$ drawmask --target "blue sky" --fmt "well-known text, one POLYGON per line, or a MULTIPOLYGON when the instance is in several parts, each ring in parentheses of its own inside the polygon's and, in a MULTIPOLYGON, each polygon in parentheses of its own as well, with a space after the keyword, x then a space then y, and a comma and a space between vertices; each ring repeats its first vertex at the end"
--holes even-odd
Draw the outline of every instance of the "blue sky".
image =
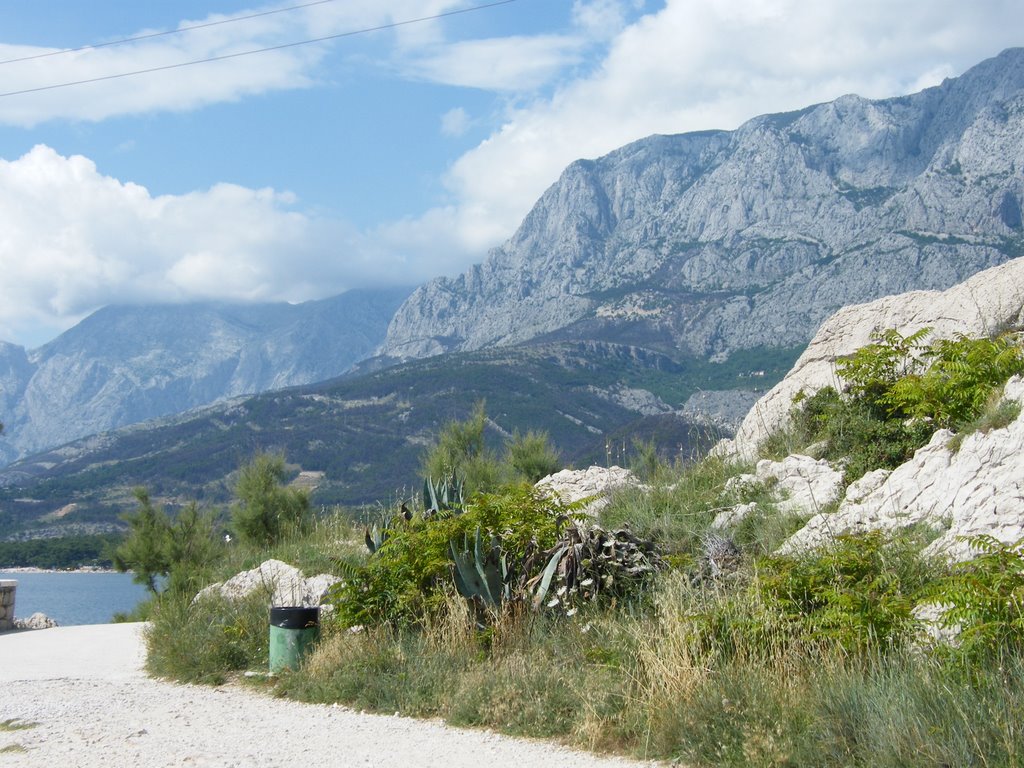
POLYGON ((511 235, 534 201, 572 159, 601 155, 647 134, 734 127, 756 114, 793 109, 853 92, 875 98, 917 91, 1022 41, 1024 5, 1017 0, 885 0, 520 0, 478 9, 488 0, 179 0, 173 4, 127 0, 35 0, 0 8, 0 94, 331 36, 347 35, 327 42, 64 88, 0 97, 0 339, 35 347, 106 303, 143 302, 308 300, 363 286, 413 283, 463 270, 511 235), (59 51, 197 25, 203 28, 72 52, 59 51))

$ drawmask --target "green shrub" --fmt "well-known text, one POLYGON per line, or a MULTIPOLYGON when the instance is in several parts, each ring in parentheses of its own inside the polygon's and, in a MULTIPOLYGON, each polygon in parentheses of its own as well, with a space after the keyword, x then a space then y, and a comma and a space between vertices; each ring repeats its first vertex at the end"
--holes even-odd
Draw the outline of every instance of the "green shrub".
POLYGON ((757 584, 767 610, 776 613, 795 638, 804 643, 834 643, 847 652, 863 651, 872 646, 897 646, 912 636, 916 624, 911 614, 915 595, 931 576, 932 570, 917 554, 920 544, 874 531, 863 534, 839 536, 827 546, 809 553, 763 557, 758 562, 757 584))
POLYGON ((561 459, 556 450, 551 444, 547 433, 530 431, 523 434, 516 430, 506 449, 505 462, 519 479, 534 484, 545 477, 559 471, 563 466, 561 459))
POLYGON ((941 622, 946 628, 959 627, 956 650, 968 658, 985 657, 995 653, 1024 653, 1024 538, 1008 544, 986 535, 968 538, 966 542, 977 552, 970 560, 957 564, 950 573, 929 586, 924 592, 924 598, 945 607, 941 622))
POLYGON ((974 339, 962 335, 925 344, 928 328, 905 337, 893 329, 876 334, 873 342, 837 362, 837 374, 844 383, 843 393, 829 386, 806 398, 801 392, 794 401, 790 428, 766 440, 765 451, 788 453, 796 447, 822 442, 824 458, 845 462, 845 476, 849 482, 876 468, 894 468, 907 460, 940 428, 964 429, 984 413, 995 391, 1013 374, 1024 372, 1024 349, 1015 335, 974 339))
POLYGON ((387 625, 395 627, 422 625, 444 601, 446 588, 452 583, 452 541, 458 546, 468 539, 494 540, 502 552, 514 600, 526 598, 526 581, 531 576, 541 554, 554 544, 559 526, 578 508, 540 494, 529 486, 510 486, 500 492, 477 495, 466 502, 460 515, 412 515, 410 520, 400 515, 393 518, 380 547, 362 568, 357 569, 333 597, 339 621, 344 625, 387 625))
POLYGON ((286 473, 284 457, 280 455, 260 454, 241 468, 235 488, 236 503, 232 509, 232 524, 237 535, 245 542, 260 546, 271 546, 286 536, 307 526, 311 520, 311 510, 308 494, 304 491, 283 486, 286 473))
POLYGON ((485 432, 487 422, 485 402, 476 402, 472 413, 466 420, 449 422, 440 431, 436 444, 431 447, 424 457, 421 475, 435 479, 456 475, 464 481, 467 494, 492 491, 500 485, 503 473, 500 463, 491 449, 487 446, 485 432))

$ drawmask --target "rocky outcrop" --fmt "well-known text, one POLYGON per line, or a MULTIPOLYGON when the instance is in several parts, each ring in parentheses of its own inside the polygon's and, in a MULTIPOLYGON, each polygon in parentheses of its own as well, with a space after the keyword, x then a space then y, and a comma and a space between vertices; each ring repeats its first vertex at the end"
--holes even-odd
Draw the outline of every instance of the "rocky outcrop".
POLYGON ((512 238, 460 277, 437 279, 416 290, 393 318, 381 353, 394 358, 419 357, 545 338, 610 338, 679 354, 723 360, 743 349, 803 346, 823 320, 842 306, 914 289, 945 289, 1020 252, 1024 237, 1020 214, 1024 185, 1024 49, 1013 49, 933 88, 908 96, 876 102, 851 95, 797 112, 756 118, 736 130, 648 137, 597 160, 574 162, 541 198, 512 238))
MULTIPOLYGON (((782 551, 790 552, 817 546, 838 534, 878 529, 893 530, 919 524, 934 528, 939 535, 926 551, 961 559, 970 555, 970 547, 964 538, 982 535, 991 536, 1005 543, 1012 543, 1024 536, 1024 417, 1019 416, 1006 427, 965 435, 958 446, 949 444, 953 434, 947 430, 938 431, 927 445, 918 450, 913 458, 890 473, 875 471, 849 487, 844 500, 834 514, 817 514, 784 545, 782 551)), ((1024 405, 1024 379, 1018 376, 1007 382, 1003 398, 1024 405)))
POLYGON ((24 619, 15 619, 14 624, 14 628, 18 630, 32 630, 47 629, 59 626, 58 622, 41 612, 37 612, 24 619))
POLYGON ((383 338, 388 321, 408 290, 355 291, 330 299, 297 305, 279 304, 252 305, 198 304, 181 306, 109 307, 98 311, 50 343, 30 353, 14 345, 0 343, 0 421, 6 426, 0 441, 0 464, 80 437, 184 411, 235 396, 326 380, 341 374, 374 351, 383 338))
POLYGON ((946 291, 920 291, 886 297, 869 303, 844 308, 826 321, 785 378, 757 402, 742 422, 734 440, 721 442, 716 451, 750 457, 756 455, 757 447, 766 437, 786 424, 794 397, 799 391, 813 392, 825 386, 838 384, 835 373, 835 359, 852 353, 870 342, 873 332, 893 328, 906 335, 925 327, 932 328, 932 338, 951 338, 957 334, 973 336, 987 335, 1002 330, 1024 326, 1024 257, 985 271, 946 291))
POLYGON ((299 569, 281 561, 270 559, 254 569, 240 573, 225 582, 212 584, 206 587, 196 595, 195 600, 199 601, 217 595, 231 601, 238 601, 254 593, 262 592, 266 594, 271 606, 295 607, 299 606, 312 607, 320 606, 331 587, 342 579, 328 574, 321 574, 306 578, 299 569))
POLYGON ((566 469, 543 478, 536 484, 537 488, 557 495, 564 502, 575 502, 590 498, 594 499, 583 509, 585 513, 596 516, 610 501, 608 495, 615 490, 625 487, 643 487, 632 471, 616 466, 606 467, 593 466, 580 470, 566 469))

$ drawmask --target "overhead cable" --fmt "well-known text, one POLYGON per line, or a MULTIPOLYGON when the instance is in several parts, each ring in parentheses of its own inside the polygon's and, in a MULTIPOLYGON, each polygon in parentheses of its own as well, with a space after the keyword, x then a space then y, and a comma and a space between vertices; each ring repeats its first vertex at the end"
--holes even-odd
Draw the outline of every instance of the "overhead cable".
POLYGON ((201 64, 215 62, 286 49, 401 27, 492 8, 517 2, 517 0, 495 0, 497 1, 479 5, 396 22, 314 38, 182 62, 84 79, 0 93, 0 98, 51 90, 176 69, 201 64))

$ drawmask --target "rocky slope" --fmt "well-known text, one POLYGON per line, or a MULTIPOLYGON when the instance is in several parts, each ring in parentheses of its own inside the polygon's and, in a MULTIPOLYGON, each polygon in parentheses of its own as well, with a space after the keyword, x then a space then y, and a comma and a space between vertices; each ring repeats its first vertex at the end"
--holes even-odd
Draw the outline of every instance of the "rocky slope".
MULTIPOLYGON (((804 456, 789 456, 784 462, 759 461, 753 481, 771 481, 780 495, 779 512, 811 516, 807 524, 784 544, 782 551, 795 551, 820 545, 836 535, 875 529, 892 530, 921 524, 937 531, 929 550, 962 559, 972 551, 964 537, 987 535, 1009 544, 1024 536, 1024 417, 1020 413, 1006 426, 965 434, 956 442, 949 430, 941 430, 908 461, 893 471, 875 470, 854 481, 842 492, 842 475, 824 461, 804 456)), ((786 426, 794 394, 836 384, 834 362, 870 342, 873 331, 896 327, 904 336, 924 327, 933 328, 932 338, 950 338, 957 334, 976 336, 1024 328, 1024 261, 1023 257, 981 273, 945 292, 917 291, 843 309, 825 323, 788 375, 758 402, 744 421, 735 440, 721 442, 715 450, 747 458, 756 456, 758 444, 774 430, 786 426)), ((1017 375, 1006 384, 1002 398, 1024 405, 1024 381, 1017 375)), ((724 529, 734 525, 749 510, 734 507, 715 522, 724 529)))
POLYGON ((109 307, 98 311, 50 343, 30 353, 15 345, 0 343, 0 421, 6 426, 0 447, 3 462, 81 437, 240 395, 325 380, 340 374, 371 353, 382 340, 388 321, 408 290, 353 291, 331 299, 295 305, 282 304, 241 306, 209 303, 180 306, 109 307))
POLYGON ((977 336, 1024 326, 1024 257, 980 273, 945 291, 919 291, 886 297, 869 303, 847 307, 835 314, 823 324, 789 373, 757 402, 742 422, 733 441, 723 441, 717 450, 749 456, 755 455, 758 444, 774 431, 785 425, 792 405, 793 396, 802 390, 810 392, 836 383, 834 364, 837 358, 852 353, 870 342, 874 331, 895 328, 905 336, 927 326, 932 329, 932 338, 951 338, 958 333, 977 336))
POLYGON ((914 95, 880 101, 848 96, 798 112, 758 117, 735 130, 648 137, 594 161, 574 162, 542 197, 513 237, 481 263, 455 279, 437 279, 415 291, 392 320, 381 353, 396 358, 418 357, 537 338, 600 338, 692 355, 724 357, 742 348, 803 345, 825 317, 844 305, 913 289, 942 289, 1023 252, 1021 203, 1024 183, 1024 49, 1011 49, 955 78, 914 95))

